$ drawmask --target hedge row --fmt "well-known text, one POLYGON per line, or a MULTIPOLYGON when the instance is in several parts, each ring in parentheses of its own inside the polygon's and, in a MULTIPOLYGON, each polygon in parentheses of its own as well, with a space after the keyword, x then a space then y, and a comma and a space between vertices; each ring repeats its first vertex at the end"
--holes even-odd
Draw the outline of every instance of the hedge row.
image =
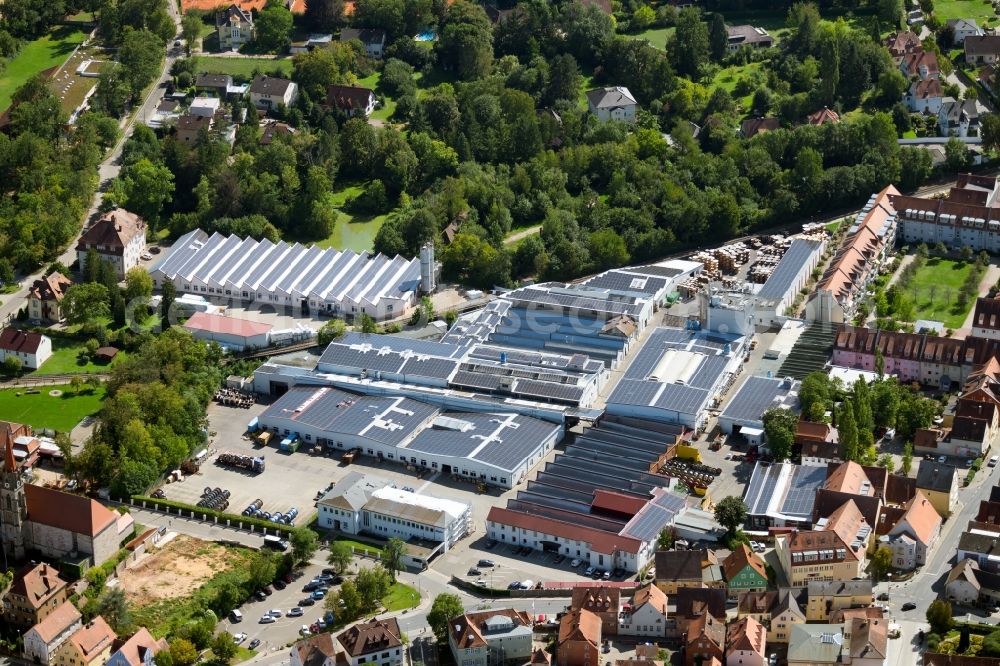
POLYGON ((216 518, 222 523, 229 519, 231 526, 238 526, 242 523, 243 527, 252 526, 268 529, 268 533, 279 533, 289 536, 298 528, 293 526, 283 525, 270 521, 254 517, 239 515, 217 511, 209 508, 196 506, 176 501, 140 495, 133 495, 130 499, 140 505, 144 501, 147 505, 152 505, 158 508, 163 507, 182 511, 188 515, 193 514, 207 520, 216 518))

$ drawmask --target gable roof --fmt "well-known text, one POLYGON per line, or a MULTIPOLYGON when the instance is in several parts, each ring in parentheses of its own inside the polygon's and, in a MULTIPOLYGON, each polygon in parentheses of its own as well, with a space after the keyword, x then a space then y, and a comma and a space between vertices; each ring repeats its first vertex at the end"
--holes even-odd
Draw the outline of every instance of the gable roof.
POLYGON ((602 586, 587 586, 575 587, 572 592, 571 608, 578 609, 585 609, 595 613, 608 612, 613 612, 617 613, 620 606, 620 590, 616 587, 602 586))
POLYGON ((815 126, 821 126, 827 123, 836 123, 840 122, 840 115, 826 107, 824 107, 805 117, 807 124, 815 126))
POLYGON ((884 43, 892 55, 898 57, 912 50, 923 48, 919 38, 914 32, 908 30, 890 34, 884 43))
POLYGON ((763 657, 766 647, 766 630, 761 623, 751 617, 744 617, 729 626, 727 638, 727 651, 751 651, 763 657))
POLYGON ((116 522, 116 514, 98 502, 87 497, 64 492, 35 485, 27 484, 25 490, 28 518, 32 522, 94 537, 116 522))
POLYGON ((520 611, 510 608, 503 608, 467 613, 449 620, 448 625, 449 632, 452 643, 459 649, 467 649, 488 646, 487 637, 492 633, 506 633, 522 627, 527 628, 526 632, 530 634, 532 624, 531 618, 526 611, 520 611), (492 630, 490 624, 503 626, 503 631, 492 630), (511 622, 496 622, 505 619, 511 622))
POLYGON ((745 544, 740 544, 740 546, 732 551, 722 562, 722 566, 726 581, 731 581, 748 566, 752 569, 766 581, 767 577, 764 561, 745 544))
POLYGON ((650 583, 636 590, 632 599, 632 609, 634 611, 646 605, 650 605, 659 613, 666 616, 668 600, 666 594, 652 583, 650 583))
POLYGON ((131 666, 141 666, 146 663, 144 657, 149 652, 154 656, 162 650, 167 648, 167 641, 163 639, 155 639, 145 627, 142 627, 118 647, 115 653, 123 659, 131 666))
POLYGON ((936 52, 923 50, 906 54, 902 58, 900 65, 903 68, 911 75, 933 76, 939 74, 939 69, 936 52), (921 74, 919 70, 922 66, 926 71, 926 74, 921 74))
POLYGON ((217 334, 230 335, 245 337, 252 337, 266 334, 272 329, 272 325, 251 320, 203 312, 196 312, 185 322, 184 327, 189 330, 205 331, 217 334))
POLYGON ((68 628, 81 621, 82 617, 75 605, 69 601, 65 601, 46 616, 43 620, 32 627, 29 631, 34 631, 43 643, 48 644, 68 628))
POLYGON ((893 530, 905 531, 924 545, 929 545, 942 523, 942 518, 924 494, 918 490, 916 494, 910 501, 903 516, 893 530))
POLYGON ((772 617, 788 612, 801 617, 805 620, 805 614, 802 610, 802 606, 807 603, 807 591, 802 588, 779 588, 776 601, 771 611, 772 617))
POLYGON ((391 617, 381 620, 377 619, 357 624, 338 634, 337 638, 348 654, 353 657, 369 654, 376 651, 397 647, 401 647, 402 643, 400 638, 401 634, 397 619, 391 617))
POLYGON ((573 609, 561 617, 557 643, 560 645, 568 641, 586 641, 596 647, 601 643, 601 630, 602 624, 600 619, 596 614, 585 609, 573 609))
POLYGON ((966 37, 964 41, 964 51, 967 56, 975 56, 1000 54, 1000 36, 992 35, 972 35, 966 37))
POLYGON ((887 655, 888 631, 888 623, 882 619, 856 618, 851 619, 851 631, 850 652, 852 658, 861 658, 870 659, 875 658, 884 660, 887 655))
POLYGON ((90 245, 102 246, 106 249, 98 250, 99 253, 120 255, 131 240, 137 236, 145 233, 146 226, 144 221, 136 214, 121 208, 117 208, 105 214, 83 233, 77 245, 77 251, 85 251, 90 245))
POLYGON ((964 558, 951 568, 946 579, 946 585, 961 580, 967 581, 978 590, 980 586, 977 579, 975 573, 979 568, 977 562, 971 558, 964 558))
POLYGON ((35 281, 30 288, 30 293, 31 297, 44 301, 51 301, 49 300, 61 301, 65 294, 65 292, 74 282, 56 270, 50 274, 35 281))
POLYGON ((780 120, 776 117, 760 117, 746 119, 741 122, 740 130, 743 137, 749 139, 761 133, 777 130, 780 126, 780 120))
POLYGON ((701 580, 701 564, 704 554, 702 550, 670 550, 666 551, 656 551, 655 556, 656 581, 682 581, 701 580))
POLYGON ((609 109, 632 105, 637 103, 634 97, 630 92, 628 88, 621 86, 610 86, 591 90, 586 93, 587 100, 594 108, 601 109, 609 109))
POLYGON ((916 99, 930 99, 942 97, 943 93, 940 79, 936 78, 928 78, 916 81, 910 86, 909 95, 916 99))
POLYGON ((769 614, 779 594, 775 591, 747 590, 749 591, 740 591, 738 599, 738 612, 741 614, 769 614))
POLYGON ((24 566, 15 577, 8 593, 25 598, 34 611, 41 607, 56 594, 67 587, 67 582, 60 577, 56 569, 45 563, 35 565, 29 564, 24 566))
POLYGON ((702 613, 707 612, 717 618, 724 619, 726 614, 727 593, 725 589, 717 588, 696 588, 682 587, 673 595, 677 616, 685 618, 692 618, 702 613))
POLYGON ((99 615, 69 637, 68 642, 74 647, 85 663, 91 662, 106 649, 110 648, 117 636, 101 615, 99 615))
POLYGON ((367 88, 353 86, 329 85, 327 88, 326 99, 326 103, 328 107, 350 110, 354 109, 365 110, 374 96, 374 92, 367 88))
POLYGON ((238 4, 234 3, 224 9, 219 10, 216 14, 216 24, 217 28, 233 22, 253 23, 252 13, 248 10, 244 10, 238 4))
POLYGON ((955 478, 955 467, 939 463, 935 460, 922 460, 919 465, 916 484, 918 489, 928 490, 936 492, 949 492, 953 485, 955 478))
POLYGON ((304 666, 322 666, 327 660, 334 661, 337 655, 337 650, 332 633, 321 633, 298 642, 293 645, 293 649, 297 652, 300 663, 304 666))
POLYGON ((689 645, 703 636, 721 649, 725 645, 727 634, 725 620, 721 619, 717 619, 711 613, 701 613, 689 621, 686 636, 686 640, 689 645))
POLYGON ((252 82, 247 92, 255 94, 283 97, 289 88, 295 85, 292 81, 286 79, 264 75, 258 75, 252 82))
POLYGON ((15 328, 9 327, 4 329, 0 334, 0 349, 7 351, 31 354, 35 354, 45 337, 42 334, 28 331, 22 331, 15 328))
POLYGON ((340 41, 344 42, 356 39, 360 40, 363 44, 368 45, 384 44, 386 40, 386 30, 379 28, 344 28, 340 34, 340 41))

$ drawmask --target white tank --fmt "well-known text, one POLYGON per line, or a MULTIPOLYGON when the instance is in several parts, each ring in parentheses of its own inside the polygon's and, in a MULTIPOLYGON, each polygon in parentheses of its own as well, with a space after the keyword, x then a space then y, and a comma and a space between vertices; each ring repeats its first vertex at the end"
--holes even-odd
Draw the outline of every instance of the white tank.
POLYGON ((421 246, 420 251, 420 261, 421 291, 426 294, 433 293, 436 289, 436 277, 434 253, 434 244, 429 242, 421 246))

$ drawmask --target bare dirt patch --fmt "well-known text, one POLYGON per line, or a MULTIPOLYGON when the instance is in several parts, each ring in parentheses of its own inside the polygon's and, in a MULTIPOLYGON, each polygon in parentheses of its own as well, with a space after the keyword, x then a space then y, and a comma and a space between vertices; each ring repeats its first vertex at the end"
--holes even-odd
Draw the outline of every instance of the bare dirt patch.
POLYGON ((231 551, 219 545, 180 535, 173 539, 162 548, 153 550, 135 565, 127 569, 120 577, 120 583, 133 605, 142 606, 164 600, 186 597, 190 595, 214 576, 230 569, 236 565, 231 551))

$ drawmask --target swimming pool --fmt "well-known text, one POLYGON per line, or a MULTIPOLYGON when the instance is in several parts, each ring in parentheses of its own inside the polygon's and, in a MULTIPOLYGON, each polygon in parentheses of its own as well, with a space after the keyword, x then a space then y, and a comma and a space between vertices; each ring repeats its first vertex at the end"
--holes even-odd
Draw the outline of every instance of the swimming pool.
POLYGON ((414 40, 422 42, 432 41, 436 39, 436 31, 426 31, 415 36, 414 40))

